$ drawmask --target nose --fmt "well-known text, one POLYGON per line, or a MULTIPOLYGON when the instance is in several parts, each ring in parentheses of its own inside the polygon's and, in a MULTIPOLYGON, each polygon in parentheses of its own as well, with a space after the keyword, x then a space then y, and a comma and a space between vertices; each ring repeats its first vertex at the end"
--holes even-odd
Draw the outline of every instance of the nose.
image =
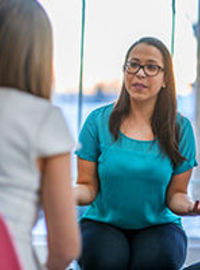
POLYGON ((144 71, 144 69, 145 68, 141 67, 140 68, 136 74, 138 77, 146 77, 146 75, 144 71))

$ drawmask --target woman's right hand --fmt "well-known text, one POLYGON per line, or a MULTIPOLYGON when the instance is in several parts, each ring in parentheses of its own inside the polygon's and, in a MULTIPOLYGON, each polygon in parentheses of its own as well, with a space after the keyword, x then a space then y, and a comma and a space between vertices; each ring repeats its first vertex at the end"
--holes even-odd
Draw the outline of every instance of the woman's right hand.
POLYGON ((92 203, 95 199, 97 195, 99 188, 99 183, 97 169, 97 163, 78 158, 78 175, 77 182, 74 188, 74 194, 77 205, 87 205, 92 203))

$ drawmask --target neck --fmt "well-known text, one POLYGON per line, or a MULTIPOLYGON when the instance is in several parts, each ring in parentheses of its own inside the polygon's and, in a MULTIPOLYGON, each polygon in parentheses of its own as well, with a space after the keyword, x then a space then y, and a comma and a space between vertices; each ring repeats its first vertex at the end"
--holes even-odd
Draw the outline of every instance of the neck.
POLYGON ((135 122, 139 122, 141 123, 143 122, 150 123, 152 114, 153 114, 154 109, 155 105, 155 101, 150 103, 151 102, 144 103, 146 102, 140 102, 131 100, 130 103, 130 112, 129 117, 133 119, 134 119, 135 122))

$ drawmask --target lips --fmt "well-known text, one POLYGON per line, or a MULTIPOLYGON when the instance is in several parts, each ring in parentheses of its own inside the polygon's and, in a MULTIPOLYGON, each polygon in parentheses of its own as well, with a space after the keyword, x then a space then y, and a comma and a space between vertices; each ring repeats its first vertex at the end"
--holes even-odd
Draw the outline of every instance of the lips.
POLYGON ((139 83, 134 83, 133 86, 136 90, 143 90, 147 88, 147 86, 143 84, 139 83))

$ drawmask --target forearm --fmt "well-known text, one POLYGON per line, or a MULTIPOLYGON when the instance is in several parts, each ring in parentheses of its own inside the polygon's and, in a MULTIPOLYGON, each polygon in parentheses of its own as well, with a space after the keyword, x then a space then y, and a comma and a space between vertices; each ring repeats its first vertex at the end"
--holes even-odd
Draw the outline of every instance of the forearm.
POLYGON ((175 214, 180 215, 190 215, 192 214, 193 206, 194 208, 194 203, 187 194, 183 193, 174 193, 173 195, 168 198, 167 202, 168 206, 172 212, 173 211, 175 214))
POLYGON ((92 203, 96 197, 97 193, 94 188, 90 185, 86 184, 77 184, 74 188, 74 192, 76 204, 79 205, 88 205, 92 203))
POLYGON ((75 218, 69 213, 70 209, 66 206, 66 211, 72 220, 72 223, 69 218, 65 216, 65 212, 63 210, 63 216, 67 220, 66 225, 64 222, 60 223, 58 217, 57 218, 55 214, 55 219, 57 223, 56 227, 52 233, 52 231, 48 231, 48 255, 47 264, 48 270, 64 270, 73 260, 78 258, 80 254, 81 249, 80 236, 78 228, 77 221, 74 222, 75 218))
POLYGON ((44 211, 47 228, 48 252, 47 266, 49 270, 64 270, 72 260, 76 259, 79 255, 81 246, 80 241, 79 228, 77 222, 77 217, 74 198, 71 184, 70 167, 70 155, 60 155, 46 159, 45 165, 42 177, 42 189, 41 198, 44 211))

